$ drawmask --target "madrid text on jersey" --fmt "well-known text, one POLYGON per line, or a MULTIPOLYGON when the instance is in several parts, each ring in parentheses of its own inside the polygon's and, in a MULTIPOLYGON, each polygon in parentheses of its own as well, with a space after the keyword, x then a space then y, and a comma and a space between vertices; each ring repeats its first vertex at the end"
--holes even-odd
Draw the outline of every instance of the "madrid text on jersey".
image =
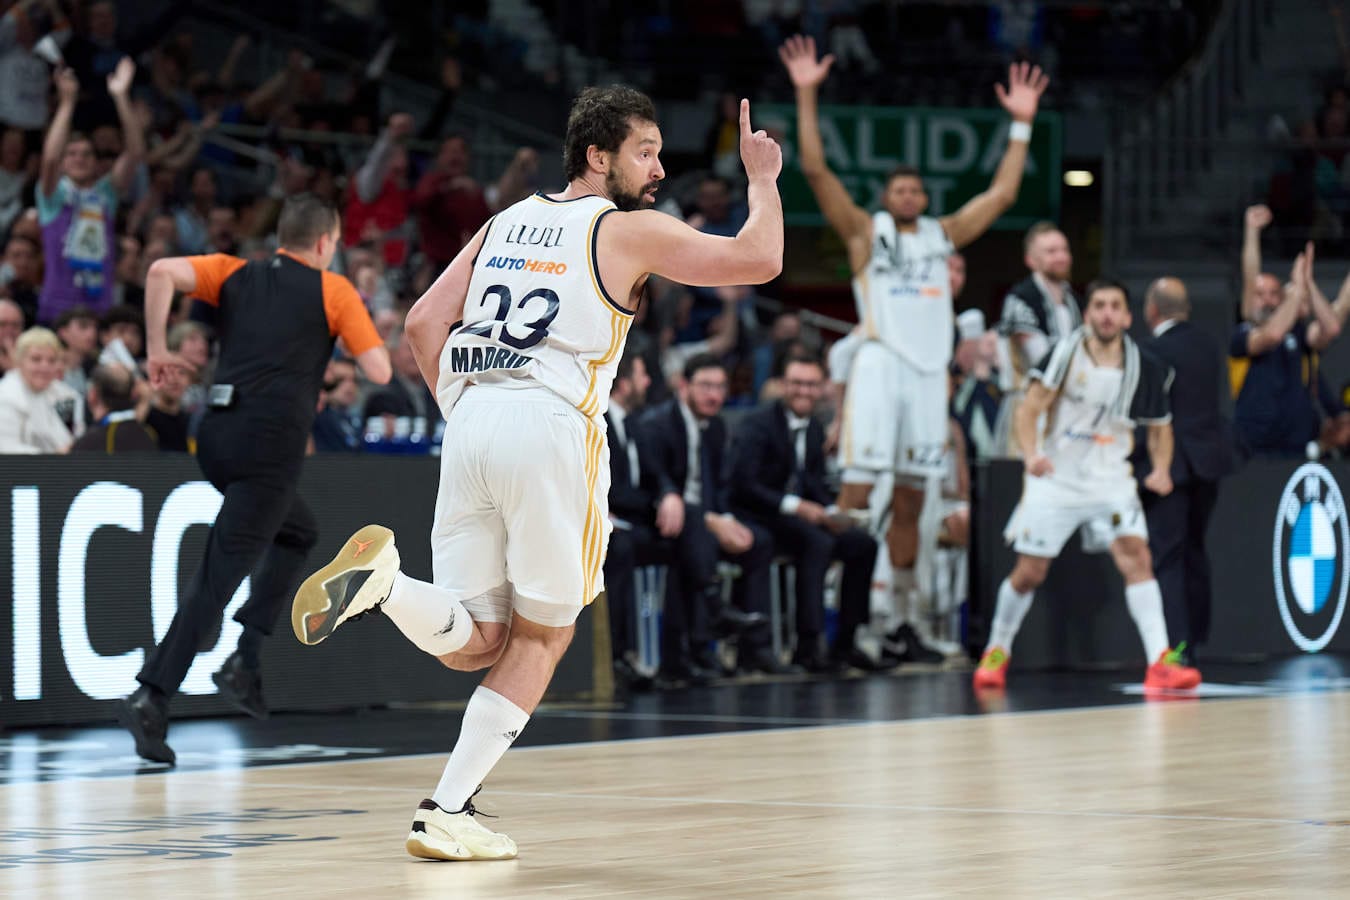
POLYGON ((509 369, 518 368, 532 361, 531 357, 518 354, 502 348, 484 347, 451 347, 451 370, 456 373, 478 372, 493 369, 509 369))

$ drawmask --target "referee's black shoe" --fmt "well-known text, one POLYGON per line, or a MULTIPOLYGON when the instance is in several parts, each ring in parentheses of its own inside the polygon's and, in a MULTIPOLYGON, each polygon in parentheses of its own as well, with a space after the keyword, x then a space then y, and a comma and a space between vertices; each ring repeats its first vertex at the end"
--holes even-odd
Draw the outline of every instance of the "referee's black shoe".
POLYGON ((168 714, 168 697, 147 685, 142 685, 130 695, 117 702, 116 714, 120 724, 130 732, 134 739, 137 754, 147 760, 173 765, 176 761, 176 755, 166 742, 168 714))
POLYGON ((257 668, 246 664, 241 654, 237 651, 229 656, 220 669, 211 676, 216 686, 220 697, 232 706, 256 719, 265 720, 270 716, 262 695, 261 674, 257 668))

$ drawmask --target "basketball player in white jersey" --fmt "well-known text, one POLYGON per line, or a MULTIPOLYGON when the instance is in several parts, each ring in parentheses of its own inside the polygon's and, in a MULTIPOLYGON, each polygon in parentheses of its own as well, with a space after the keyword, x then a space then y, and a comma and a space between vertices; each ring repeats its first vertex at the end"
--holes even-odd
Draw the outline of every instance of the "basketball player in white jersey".
POLYGON ((302 643, 316 644, 341 623, 378 607, 419 648, 456 670, 490 669, 466 706, 458 741, 434 793, 420 804, 405 846, 413 856, 444 860, 513 858, 515 842, 476 823, 471 797, 528 721, 570 641, 578 613, 603 589, 601 574, 610 528, 607 499, 609 464, 603 417, 632 316, 649 273, 692 286, 759 284, 777 276, 783 263, 783 217, 776 183, 782 151, 763 131, 751 131, 748 101, 741 101, 740 149, 748 180, 749 219, 734 238, 703 234, 651 207, 664 173, 658 156, 663 144, 651 100, 633 89, 617 87, 584 89, 570 111, 564 153, 565 191, 528 197, 491 218, 415 305, 405 325, 420 367, 447 420, 432 545, 434 585, 401 574, 392 532, 377 525, 357 531, 334 560, 300 586, 293 607, 293 627, 302 643))
POLYGON ((1049 78, 1025 63, 1010 66, 1008 88, 996 85, 998 99, 1012 117, 1008 145, 990 186, 953 213, 939 218, 923 216, 929 201, 918 171, 910 167, 897 168, 886 181, 881 210, 871 215, 858 206, 827 165, 817 117, 817 93, 834 60, 828 55, 818 61, 813 38, 790 38, 779 51, 796 91, 800 164, 826 219, 844 241, 854 277, 853 289, 866 342, 857 352, 847 390, 840 446, 843 484, 838 505, 845 509, 866 509, 874 486, 884 473, 895 473, 891 523, 886 539, 899 593, 913 594, 919 522, 927 476, 941 472, 947 435, 947 368, 952 355, 954 318, 947 257, 983 234, 1016 200, 1026 164, 1031 125, 1049 78))
POLYGON ((1143 481, 1145 487, 1163 497, 1171 492, 1172 437, 1168 399, 1171 371, 1165 364, 1135 344, 1125 332, 1131 322, 1126 291, 1119 283, 1098 279, 1087 288, 1086 324, 1056 343, 1048 357, 1032 370, 1026 396, 1015 414, 1014 435, 1023 453, 1026 475, 1022 499, 1010 519, 1004 534, 1019 555, 1012 573, 1000 584, 989 641, 973 680, 976 689, 1002 689, 1015 635, 1052 563, 1074 531, 1085 525, 1094 543, 1107 544, 1124 581, 1127 606, 1138 629, 1149 661, 1145 682, 1147 688, 1193 689, 1201 680, 1198 670, 1180 665, 1177 654, 1170 649, 1159 587, 1153 573, 1146 524, 1129 458, 1136 422, 1147 426, 1150 471, 1143 481), (1037 435, 1037 421, 1045 416, 1044 434, 1037 435))

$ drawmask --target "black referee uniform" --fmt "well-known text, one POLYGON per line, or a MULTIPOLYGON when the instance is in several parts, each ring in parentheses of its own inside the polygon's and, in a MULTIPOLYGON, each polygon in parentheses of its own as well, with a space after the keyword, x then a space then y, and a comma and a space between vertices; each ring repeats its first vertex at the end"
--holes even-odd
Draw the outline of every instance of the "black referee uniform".
POLYGON ((222 254, 186 258, 197 275, 194 296, 218 307, 217 328, 222 348, 207 411, 199 430, 197 458, 204 475, 224 496, 210 534, 202 563, 162 642, 149 653, 137 678, 142 686, 118 712, 135 737, 140 755, 172 763, 174 755, 162 741, 166 700, 177 692, 205 638, 212 634, 223 611, 245 577, 252 575, 251 594, 234 618, 246 628, 240 651, 253 646, 252 660, 233 657, 217 675, 218 686, 232 663, 249 669, 256 682, 256 647, 271 630, 283 605, 293 594, 304 572, 306 556, 317 540, 317 522, 296 491, 326 367, 338 335, 355 356, 382 344, 358 294, 344 277, 312 267, 283 249, 266 261, 248 262, 222 254))

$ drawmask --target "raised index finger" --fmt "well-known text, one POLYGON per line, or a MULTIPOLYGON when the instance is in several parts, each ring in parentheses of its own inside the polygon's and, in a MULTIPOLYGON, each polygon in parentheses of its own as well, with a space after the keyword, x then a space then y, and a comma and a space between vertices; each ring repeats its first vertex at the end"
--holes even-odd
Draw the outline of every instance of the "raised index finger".
POLYGON ((739 123, 742 136, 751 136, 749 109, 749 103, 748 99, 742 98, 740 106, 739 123))

